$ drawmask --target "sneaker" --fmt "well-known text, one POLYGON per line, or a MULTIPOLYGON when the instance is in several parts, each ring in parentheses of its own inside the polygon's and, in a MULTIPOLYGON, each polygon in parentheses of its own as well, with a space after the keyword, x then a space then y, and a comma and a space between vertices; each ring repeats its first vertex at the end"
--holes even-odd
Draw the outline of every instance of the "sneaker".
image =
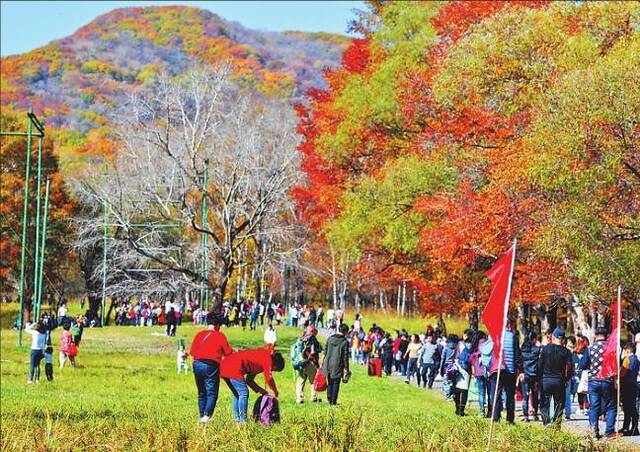
POLYGON ((618 438, 624 435, 618 432, 614 432, 614 433, 607 435, 606 438, 608 440, 613 440, 618 438))
POLYGON ((296 403, 299 404, 303 404, 304 402, 304 400, 297 400, 296 403))
POLYGON ((27 383, 28 384, 33 384, 33 381, 32 380, 28 380, 27 383))
POLYGON ((410 381, 409 380, 405 380, 406 385, 407 384, 410 384, 410 381))
POLYGON ((565 416, 565 420, 571 420, 571 416, 569 415, 570 416, 565 416))
POLYGON ((210 419, 208 415, 207 417, 206 415, 202 417, 201 416, 200 421, 201 423, 205 423, 209 422, 210 419))

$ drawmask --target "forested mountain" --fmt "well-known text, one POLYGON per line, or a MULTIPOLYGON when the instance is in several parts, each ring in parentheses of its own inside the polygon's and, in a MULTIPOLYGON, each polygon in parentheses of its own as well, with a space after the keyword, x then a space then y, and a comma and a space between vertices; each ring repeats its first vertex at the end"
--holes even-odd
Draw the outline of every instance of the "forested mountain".
POLYGON ((161 71, 177 75, 193 64, 212 64, 227 61, 232 65, 237 83, 253 85, 264 92, 287 97, 300 97, 309 87, 324 87, 323 68, 336 66, 349 39, 344 36, 324 33, 284 32, 270 32, 251 30, 235 22, 229 22, 206 10, 182 6, 140 7, 118 9, 97 18, 70 36, 24 54, 1 58, 2 104, 20 110, 33 107, 36 113, 45 115, 49 126, 68 126, 83 131, 104 125, 110 109, 129 88, 142 84, 161 71))

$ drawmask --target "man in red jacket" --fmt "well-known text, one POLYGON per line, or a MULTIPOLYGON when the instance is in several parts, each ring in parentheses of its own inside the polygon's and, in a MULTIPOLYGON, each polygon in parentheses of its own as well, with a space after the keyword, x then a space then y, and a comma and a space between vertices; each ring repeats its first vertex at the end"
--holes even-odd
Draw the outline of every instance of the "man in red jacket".
POLYGON ((255 382, 255 375, 263 373, 266 385, 271 391, 274 397, 278 398, 278 391, 271 371, 282 371, 284 367, 284 360, 281 354, 277 352, 273 353, 269 348, 259 348, 240 351, 229 356, 224 359, 220 368, 220 375, 226 382, 233 395, 232 406, 236 423, 247 423, 247 418, 249 387, 255 392, 265 395, 269 392, 260 386, 255 382))
POLYGON ((198 403, 201 422, 208 422, 214 411, 218 397, 220 377, 220 364, 224 356, 231 355, 232 351, 224 334, 219 331, 221 323, 220 316, 212 312, 207 317, 208 328, 196 334, 192 342, 189 354, 193 357, 193 369, 198 392, 198 403))

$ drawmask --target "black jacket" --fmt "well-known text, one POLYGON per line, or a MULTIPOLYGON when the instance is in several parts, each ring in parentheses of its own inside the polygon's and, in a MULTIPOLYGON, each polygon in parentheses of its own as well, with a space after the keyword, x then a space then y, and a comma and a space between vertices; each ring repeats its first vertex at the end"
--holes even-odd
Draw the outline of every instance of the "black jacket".
POLYGON ((327 341, 326 352, 323 364, 323 371, 327 378, 337 379, 343 377, 344 371, 349 369, 349 347, 348 340, 342 334, 333 334, 327 341))
POLYGON ((538 375, 543 379, 559 380, 565 382, 569 376, 573 375, 573 371, 572 356, 569 350, 562 346, 554 344, 549 344, 542 348, 539 359, 538 368, 538 375))
POLYGON ((528 377, 538 377, 538 366, 539 358, 541 347, 535 345, 526 348, 522 348, 521 352, 523 364, 523 373, 528 377))

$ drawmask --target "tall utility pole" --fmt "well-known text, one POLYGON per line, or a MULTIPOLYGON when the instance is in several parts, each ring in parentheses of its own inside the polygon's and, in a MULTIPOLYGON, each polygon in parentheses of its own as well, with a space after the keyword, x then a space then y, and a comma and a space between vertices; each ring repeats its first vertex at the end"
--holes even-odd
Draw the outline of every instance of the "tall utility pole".
POLYGON ((40 267, 39 263, 40 253, 39 249, 40 241, 40 221, 41 199, 42 160, 42 137, 39 137, 38 143, 37 164, 37 180, 35 189, 36 199, 36 212, 35 235, 34 272, 34 278, 33 289, 34 293, 32 310, 34 311, 36 322, 39 318, 39 309, 38 302, 40 297, 39 290, 39 282, 40 276, 39 271, 40 267))
POLYGON ((101 326, 104 326, 104 316, 106 297, 106 283, 107 261, 107 248, 108 234, 107 236, 108 228, 108 216, 107 203, 106 198, 103 202, 103 247, 102 270, 102 286, 101 309, 101 326))
MULTIPOLYGON (((202 207, 202 229, 206 229, 208 226, 207 199, 208 175, 208 170, 209 160, 205 159, 204 163, 205 163, 203 178, 202 207)), ((208 279, 208 238, 206 233, 202 231, 201 235, 202 257, 202 274, 205 279, 208 279)), ((201 307, 208 309, 208 287, 204 281, 202 285, 200 300, 201 307)))
MULTIPOLYGON (((21 243, 20 285, 19 290, 20 307, 18 327, 18 346, 22 347, 22 335, 24 320, 24 301, 25 279, 26 250, 27 244, 27 232, 28 214, 29 192, 30 170, 31 152, 32 122, 30 118, 28 125, 27 139, 26 162, 23 208, 22 236, 21 243)), ((31 108, 28 113, 32 113, 31 108)))
POLYGON ((35 317, 37 320, 40 316, 41 311, 42 295, 43 267, 45 257, 46 241, 48 218, 49 195, 50 191, 50 179, 47 177, 44 202, 43 223, 41 238, 40 254, 39 261, 39 267, 37 268, 38 278, 38 285, 36 305, 35 309, 36 311, 35 317))

